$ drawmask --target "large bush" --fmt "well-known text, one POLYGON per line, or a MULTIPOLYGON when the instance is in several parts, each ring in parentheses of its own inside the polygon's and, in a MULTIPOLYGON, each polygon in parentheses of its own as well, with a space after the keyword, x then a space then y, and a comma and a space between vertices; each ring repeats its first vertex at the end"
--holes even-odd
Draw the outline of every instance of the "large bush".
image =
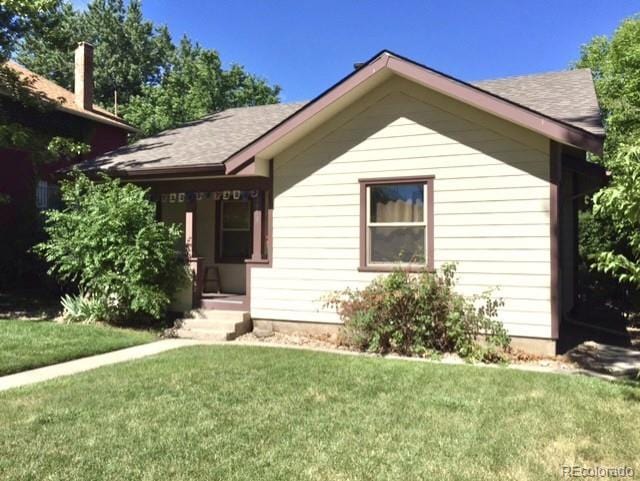
POLYGON ((36 250, 51 266, 49 272, 62 281, 74 284, 81 293, 74 303, 67 299, 65 305, 77 305, 71 318, 75 320, 98 319, 109 322, 133 321, 142 318, 160 318, 166 310, 178 286, 184 282, 186 273, 184 263, 176 253, 175 247, 181 236, 179 227, 155 221, 155 205, 146 199, 146 191, 134 185, 103 177, 96 183, 80 173, 74 173, 60 185, 64 208, 59 211, 47 211, 45 225, 48 240, 36 246, 36 250), (86 316, 74 314, 86 312, 86 316))
POLYGON ((378 277, 363 289, 338 291, 329 296, 328 305, 335 306, 344 323, 344 338, 347 344, 362 350, 381 353, 392 352, 405 355, 427 355, 432 352, 455 352, 463 357, 490 360, 500 356, 500 352, 508 346, 509 339, 503 325, 495 318, 502 301, 493 299, 488 291, 478 296, 466 297, 455 291, 455 265, 447 264, 438 271, 414 274, 398 269, 388 275, 378 277))

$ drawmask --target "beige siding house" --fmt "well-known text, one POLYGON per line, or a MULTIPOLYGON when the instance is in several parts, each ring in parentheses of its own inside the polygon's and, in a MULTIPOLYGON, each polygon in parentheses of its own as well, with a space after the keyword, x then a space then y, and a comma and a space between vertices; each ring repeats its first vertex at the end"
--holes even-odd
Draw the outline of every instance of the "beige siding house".
POLYGON ((323 304, 329 291, 361 287, 398 265, 411 269, 432 269, 448 262, 456 262, 460 291, 471 295, 493 287, 505 303, 498 314, 516 344, 531 351, 554 353, 564 314, 570 312, 575 301, 576 217, 581 197, 602 185, 604 172, 586 160, 586 152, 601 152, 603 135, 598 105, 588 69, 467 84, 384 50, 311 102, 232 109, 105 155, 87 164, 149 187, 158 204, 158 215, 165 221, 185 224, 189 260, 197 276, 183 298, 181 309, 239 310, 248 313, 255 324, 290 330, 334 330, 342 323, 336 312, 323 304))

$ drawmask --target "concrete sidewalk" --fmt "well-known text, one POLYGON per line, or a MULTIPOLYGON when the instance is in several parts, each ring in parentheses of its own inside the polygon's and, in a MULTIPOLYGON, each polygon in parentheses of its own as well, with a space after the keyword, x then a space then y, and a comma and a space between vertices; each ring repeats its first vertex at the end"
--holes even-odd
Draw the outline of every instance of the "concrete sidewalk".
POLYGON ((202 342, 188 339, 167 339, 132 347, 107 353, 78 359, 5 376, 0 378, 0 391, 28 385, 60 377, 91 370, 99 367, 146 357, 181 347, 202 344, 202 342))

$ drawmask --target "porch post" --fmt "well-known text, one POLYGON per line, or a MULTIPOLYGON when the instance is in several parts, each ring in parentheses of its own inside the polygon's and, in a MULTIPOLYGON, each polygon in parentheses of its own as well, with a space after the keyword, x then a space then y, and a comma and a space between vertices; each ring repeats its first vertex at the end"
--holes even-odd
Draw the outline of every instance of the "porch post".
POLYGON ((263 227, 264 195, 264 191, 260 191, 253 204, 253 231, 252 254, 251 261, 261 261, 263 258, 263 227))
POLYGON ((189 258, 196 257, 196 206, 195 202, 189 202, 186 204, 185 221, 185 245, 187 254, 189 258))
POLYGON ((189 266, 193 273, 193 302, 196 306, 201 297, 203 282, 203 277, 202 258, 197 256, 197 231, 196 224, 197 220, 196 211, 196 200, 191 200, 186 203, 185 220, 185 244, 189 266))

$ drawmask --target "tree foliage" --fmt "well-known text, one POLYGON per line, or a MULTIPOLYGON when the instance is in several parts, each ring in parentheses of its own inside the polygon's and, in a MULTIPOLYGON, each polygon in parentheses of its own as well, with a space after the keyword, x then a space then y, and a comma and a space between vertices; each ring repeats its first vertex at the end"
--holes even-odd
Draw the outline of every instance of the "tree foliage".
POLYGON ((144 19, 140 0, 93 0, 84 11, 77 11, 67 2, 53 15, 57 28, 44 35, 38 32, 27 36, 19 51, 18 59, 33 71, 46 75, 66 88, 73 88, 73 51, 79 41, 88 41, 95 46, 94 58, 95 100, 102 106, 113 110, 116 90, 119 104, 118 112, 148 135, 229 107, 277 103, 280 88, 269 84, 263 79, 249 73, 241 66, 233 65, 228 69, 224 69, 218 52, 204 48, 185 37, 175 46, 166 26, 158 26, 144 19))
POLYGON ((624 251, 615 244, 608 248, 600 249, 595 256, 595 265, 600 271, 614 275, 620 282, 627 283, 640 287, 640 143, 632 146, 621 146, 616 154, 608 160, 608 165, 612 172, 612 179, 610 184, 594 196, 594 215, 599 219, 603 219, 610 223, 617 238, 625 240, 624 251))
POLYGON ((263 80, 246 72, 240 65, 234 65, 228 70, 224 70, 218 53, 212 50, 207 50, 183 37, 172 58, 171 66, 166 72, 159 84, 145 85, 140 95, 134 96, 124 110, 125 119, 137 126, 147 135, 155 133, 230 107, 267 104, 278 102, 279 87, 271 87, 263 80))
POLYGON ((131 96, 141 93, 143 85, 157 83, 163 70, 167 68, 173 47, 167 28, 154 26, 150 21, 144 20, 140 0, 132 0, 125 5, 124 0, 93 0, 84 11, 76 11, 70 3, 66 3, 54 13, 52 21, 56 23, 56 29, 44 35, 37 31, 27 35, 18 52, 19 61, 35 72, 42 74, 66 88, 72 90, 74 77, 74 51, 80 41, 85 41, 94 45, 94 95, 96 103, 113 108, 114 92, 118 93, 119 102, 126 103, 131 96))
POLYGON ((579 68, 590 68, 593 72, 595 84, 607 131, 604 162, 606 166, 607 159, 613 159, 620 146, 627 145, 640 138, 640 16, 635 16, 623 21, 610 38, 598 36, 582 47, 580 60, 574 64, 579 68))
POLYGON ((574 66, 592 70, 600 104, 604 116, 607 135, 603 157, 594 159, 611 171, 611 182, 593 198, 593 210, 581 218, 581 229, 589 234, 586 244, 582 249, 582 255, 592 267, 626 285, 640 288, 640 279, 637 274, 640 264, 638 245, 638 231, 640 224, 635 214, 640 206, 640 197, 634 184, 637 180, 639 159, 637 145, 640 140, 640 17, 635 16, 623 21, 610 38, 598 36, 582 47, 580 60, 574 66))
POLYGON ((186 271, 183 262, 175 251, 181 237, 180 227, 155 221, 155 205, 146 199, 147 192, 139 187, 103 177, 100 182, 93 182, 84 175, 74 172, 71 177, 60 184, 64 209, 46 212, 45 230, 48 235, 48 240, 36 246, 35 250, 51 265, 49 272, 61 281, 77 285, 84 298, 89 299, 92 306, 91 315, 105 321, 115 322, 140 317, 159 318, 167 308, 175 291, 185 281, 186 271))

